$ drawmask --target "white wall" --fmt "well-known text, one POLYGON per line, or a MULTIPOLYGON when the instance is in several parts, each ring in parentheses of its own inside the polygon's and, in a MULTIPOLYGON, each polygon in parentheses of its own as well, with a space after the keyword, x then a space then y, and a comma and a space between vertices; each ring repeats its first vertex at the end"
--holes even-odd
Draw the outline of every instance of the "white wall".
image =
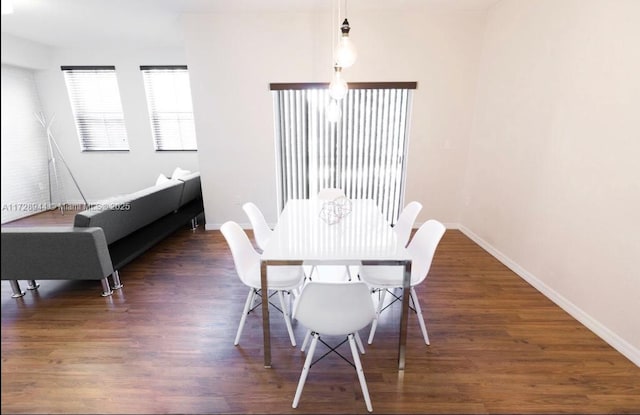
POLYGON ((1 137, 1 172, 2 206, 1 219, 3 223, 34 214, 50 207, 49 179, 49 163, 46 132, 33 115, 42 111, 33 70, 16 66, 2 64, 1 83, 2 104, 1 109, 2 116, 1 137))
POLYGON ((461 221, 469 234, 598 334, 640 365, 640 273, 637 262, 640 251, 640 15, 640 2, 633 0, 549 0, 527 1, 510 0, 498 3, 489 13, 481 63, 461 221))
MULTIPOLYGON (((52 131, 72 172, 79 184, 80 188, 89 201, 93 201, 138 190, 153 185, 160 173, 170 175, 176 166, 193 171, 199 170, 197 152, 158 152, 154 150, 140 65, 185 64, 184 52, 179 49, 137 49, 129 45, 116 45, 112 49, 98 48, 91 50, 52 49, 50 65, 36 74, 45 113, 49 119, 55 115, 52 131), (64 65, 115 65, 122 102, 130 148, 130 152, 82 152, 77 133, 61 67, 64 65)), ((65 192, 69 201, 81 201, 80 195, 71 181, 70 176, 66 175, 65 192)))
POLYGON ((52 51, 50 47, 10 35, 6 33, 2 33, 1 38, 1 57, 2 63, 32 69, 43 69, 48 67, 52 63, 50 62, 52 51))
POLYGON ((34 214, 50 207, 49 192, 49 161, 46 135, 45 131, 37 121, 34 114, 42 111, 40 96, 35 78, 35 71, 51 64, 51 49, 47 46, 2 33, 1 41, 2 87, 2 223, 34 214))
MULTIPOLYGON (((216 228, 227 220, 248 223, 240 204, 251 200, 264 211, 267 222, 276 222, 276 186, 272 99, 269 87, 270 82, 329 82, 332 71, 332 39, 329 13, 221 13, 185 15, 184 21, 187 61, 190 68, 200 156, 207 228, 216 228)), ((485 12, 448 12, 433 10, 411 10, 402 12, 350 12, 351 35, 358 48, 358 60, 354 66, 345 71, 347 81, 417 81, 410 138, 406 200, 420 200, 425 206, 419 221, 435 216, 445 222, 459 222, 460 188, 463 181, 480 49, 484 24, 485 12)))
MULTIPOLYGON (((35 70, 35 78, 45 116, 50 120, 55 116, 52 128, 53 135, 61 149, 63 157, 79 184, 80 188, 89 201, 93 201, 138 190, 153 185, 159 173, 169 176, 176 167, 194 171, 199 171, 198 152, 158 152, 154 150, 142 77, 139 65, 169 65, 185 63, 184 51, 180 48, 138 48, 134 45, 115 45, 111 48, 100 47, 92 49, 57 49, 2 33, 2 63, 10 64, 35 70), (66 65, 115 65, 118 79, 130 148, 130 152, 81 152, 78 138, 61 67, 66 65)), ((80 202, 81 197, 59 157, 58 170, 63 182, 63 195, 55 195, 54 200, 64 199, 68 202, 80 202)))

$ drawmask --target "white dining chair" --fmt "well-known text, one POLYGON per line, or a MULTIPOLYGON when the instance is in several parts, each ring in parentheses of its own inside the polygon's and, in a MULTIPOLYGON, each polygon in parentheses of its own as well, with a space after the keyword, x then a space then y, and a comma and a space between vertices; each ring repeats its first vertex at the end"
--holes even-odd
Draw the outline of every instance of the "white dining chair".
POLYGON ((420 202, 412 201, 403 208, 393 228, 397 236, 399 243, 406 247, 410 239, 412 230, 417 217, 423 206, 420 202))
POLYGON ((270 238, 273 231, 266 221, 262 212, 258 207, 258 206, 251 202, 246 202, 242 207, 248 217, 252 227, 256 244, 260 250, 264 251, 267 243, 270 238))
MULTIPOLYGON (((421 308, 415 287, 425 281, 430 269, 435 252, 446 229, 444 225, 436 220, 428 220, 418 229, 407 247, 412 260, 410 290, 410 299, 414 306, 412 309, 416 312, 425 343, 430 344, 428 335, 421 308)), ((362 266, 360 270, 360 278, 371 287, 373 293, 380 292, 375 318, 371 327, 368 343, 372 344, 379 318, 380 313, 402 298, 394 294, 393 289, 402 289, 403 285, 404 266, 362 266), (395 298, 383 308, 385 297, 388 292, 395 298)))
MULTIPOLYGON (((236 222, 228 221, 221 226, 221 230, 230 248, 238 277, 249 289, 239 325, 233 345, 238 345, 247 316, 258 306, 252 306, 257 295, 260 299, 261 280, 260 275, 260 255, 254 248, 244 230, 236 222)), ((268 290, 279 297, 281 309, 271 303, 277 310, 282 312, 292 346, 297 346, 291 323, 290 314, 284 299, 284 293, 291 295, 293 291, 300 287, 304 279, 304 274, 300 266, 276 266, 268 268, 268 290)))
POLYGON ((368 411, 372 412, 372 406, 364 373, 355 341, 355 333, 371 323, 375 315, 375 310, 368 286, 363 282, 325 282, 311 281, 305 285, 295 303, 293 313, 298 322, 310 330, 312 339, 304 364, 293 401, 292 407, 297 408, 311 366, 331 352, 339 353, 335 350, 344 343, 348 342, 366 405, 368 411), (312 360, 318 341, 329 347, 330 351, 315 362, 312 360), (334 347, 326 343, 321 336, 346 336, 346 340, 334 347))

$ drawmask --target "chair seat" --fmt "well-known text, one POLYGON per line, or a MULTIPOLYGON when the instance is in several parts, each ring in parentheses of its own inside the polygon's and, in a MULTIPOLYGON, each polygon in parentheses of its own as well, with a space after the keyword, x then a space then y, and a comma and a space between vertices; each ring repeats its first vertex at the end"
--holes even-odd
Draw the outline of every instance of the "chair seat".
MULTIPOLYGON (((301 266, 268 266, 267 271, 267 275, 268 289, 273 290, 288 290, 300 286, 304 278, 304 273, 301 266)), ((254 268, 253 266, 247 276, 246 284, 251 287, 257 289, 261 289, 260 267, 258 263, 254 268)))
MULTIPOLYGON (((362 266, 360 269, 360 275, 361 279, 374 288, 388 288, 403 287, 404 268, 401 266, 384 266, 362 266)), ((414 285, 412 280, 411 286, 414 285)))

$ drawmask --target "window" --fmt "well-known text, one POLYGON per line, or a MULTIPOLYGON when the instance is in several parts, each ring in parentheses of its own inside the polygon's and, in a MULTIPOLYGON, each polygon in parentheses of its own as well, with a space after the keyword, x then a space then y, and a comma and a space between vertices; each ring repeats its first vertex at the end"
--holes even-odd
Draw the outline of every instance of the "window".
POLYGON ((403 206, 409 117, 412 92, 416 87, 416 82, 401 83, 350 83, 347 95, 340 103, 342 116, 338 122, 332 123, 327 119, 326 109, 330 99, 326 84, 270 84, 274 102, 277 165, 278 173, 278 201, 280 210, 289 199, 306 198, 317 193, 321 188, 334 187, 343 188, 348 198, 367 198, 374 199, 390 223, 394 223, 403 206))
POLYGON ((155 148, 157 151, 164 150, 197 150, 194 120, 188 71, 186 66, 141 66, 147 99, 155 148))
POLYGON ((78 66, 62 66, 63 71, 80 141, 82 151, 121 150, 128 151, 129 147, 117 80, 114 66, 100 66, 96 67, 78 66))

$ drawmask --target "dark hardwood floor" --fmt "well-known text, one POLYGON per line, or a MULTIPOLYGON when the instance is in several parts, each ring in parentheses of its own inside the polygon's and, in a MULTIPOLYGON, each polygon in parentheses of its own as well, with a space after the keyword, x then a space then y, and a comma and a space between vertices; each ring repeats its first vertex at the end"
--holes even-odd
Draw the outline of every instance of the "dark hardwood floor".
MULTIPOLYGON (((282 316, 271 312, 273 369, 263 368, 260 310, 249 316, 239 347, 232 346, 247 290, 236 276, 230 252, 219 231, 179 231, 119 272, 124 288, 103 299, 98 281, 40 281, 41 287, 19 299, 13 299, 8 281, 2 281, 2 362, 1 413, 153 414, 256 413, 306 413, 341 414, 367 413, 355 371, 337 356, 330 356, 312 367, 298 409, 290 408, 305 355, 290 345, 282 316)), ((462 234, 449 229, 439 246, 429 278, 418 288, 431 341, 429 348, 423 344, 416 318, 411 314, 406 371, 397 372, 397 335, 400 306, 396 304, 384 313, 373 345, 367 345, 362 361, 375 413, 396 414, 437 413, 640 413, 640 369, 462 234)), ((50 212, 9 225, 71 223, 73 215, 50 212)), ((294 326, 299 346, 304 336, 304 328, 299 325, 294 326)))

